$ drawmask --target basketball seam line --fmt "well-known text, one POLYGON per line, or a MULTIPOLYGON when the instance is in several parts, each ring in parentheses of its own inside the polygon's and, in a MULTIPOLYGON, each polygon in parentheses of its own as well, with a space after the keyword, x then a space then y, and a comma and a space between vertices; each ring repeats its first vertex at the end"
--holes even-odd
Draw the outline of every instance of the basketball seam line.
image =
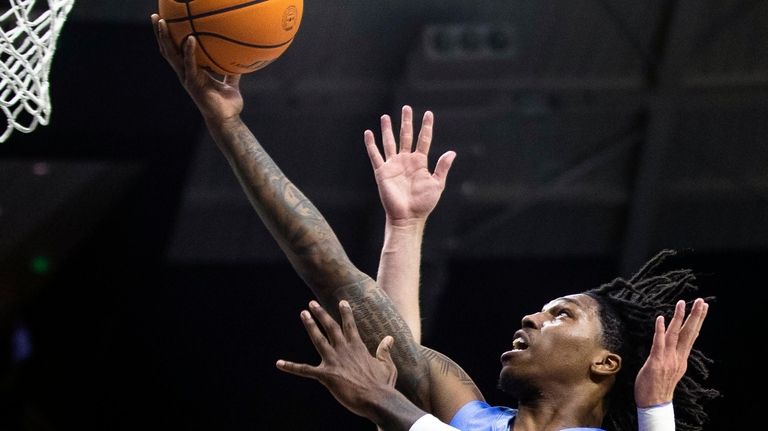
POLYGON ((209 36, 228 41, 238 45, 250 47, 255 48, 265 48, 263 49, 278 48, 284 46, 291 43, 294 38, 292 38, 287 41, 274 45, 260 45, 252 44, 235 39, 230 38, 216 33, 210 32, 197 32, 195 31, 191 34, 196 37, 203 36, 209 36))
POLYGON ((202 18, 209 16, 227 12, 247 7, 268 1, 269 0, 254 0, 249 2, 220 9, 203 13, 196 15, 189 15, 189 14, 185 17, 167 19, 165 23, 175 23, 202 18))
MULTIPOLYGON (((229 70, 221 65, 212 57, 206 48, 204 42, 203 44, 201 40, 199 47, 207 58, 217 67, 222 70, 229 72, 229 70)), ((195 21, 191 17, 191 11, 189 3, 187 3, 186 6, 188 21, 194 35, 196 32, 195 21)))
MULTIPOLYGON (((228 68, 221 66, 219 62, 214 59, 205 47, 204 41, 200 41, 200 48, 208 59, 217 67, 227 73, 231 73, 228 68)), ((192 11, 190 8, 189 3, 187 3, 187 16, 189 19, 189 25, 192 29, 192 33, 197 33, 197 29, 195 27, 195 20, 192 19, 192 11)), ((188 35, 184 37, 190 37, 188 35)))

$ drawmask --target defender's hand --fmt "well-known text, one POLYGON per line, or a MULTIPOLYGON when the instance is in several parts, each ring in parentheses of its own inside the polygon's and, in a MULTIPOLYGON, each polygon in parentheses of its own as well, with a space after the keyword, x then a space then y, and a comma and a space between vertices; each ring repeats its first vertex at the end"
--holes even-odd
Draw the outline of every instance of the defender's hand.
POLYGON ((681 300, 677 303, 673 317, 665 329, 664 316, 658 316, 655 323, 655 330, 652 347, 647 360, 638 373, 635 384, 635 400, 637 406, 643 408, 667 402, 672 401, 675 387, 687 370, 687 362, 695 340, 698 336, 709 307, 703 299, 699 298, 694 301, 690 314, 684 321, 685 309, 685 302, 681 300))
POLYGON ((434 119, 432 112, 428 111, 424 114, 415 151, 412 150, 413 138, 412 109, 407 105, 402 108, 399 148, 395 140, 390 116, 386 115, 381 117, 381 126, 383 155, 379 152, 373 132, 367 129, 363 135, 368 155, 373 167, 379 193, 389 221, 397 225, 402 225, 425 220, 437 204, 445 186, 447 176, 456 155, 454 151, 448 151, 439 158, 434 173, 428 171, 428 155, 432 139, 434 119))
POLYGON ((339 307, 342 323, 340 327, 320 305, 312 300, 310 308, 325 330, 327 337, 321 331, 310 313, 306 310, 301 312, 301 318, 313 344, 321 357, 321 363, 317 366, 280 360, 276 364, 277 368, 288 373, 317 380, 322 383, 341 404, 351 411, 361 416, 371 419, 377 414, 374 406, 380 404, 382 399, 396 392, 394 388, 397 375, 397 371, 389 353, 394 340, 391 336, 385 337, 378 346, 376 356, 371 356, 359 335, 351 308, 346 301, 341 301, 339 307))

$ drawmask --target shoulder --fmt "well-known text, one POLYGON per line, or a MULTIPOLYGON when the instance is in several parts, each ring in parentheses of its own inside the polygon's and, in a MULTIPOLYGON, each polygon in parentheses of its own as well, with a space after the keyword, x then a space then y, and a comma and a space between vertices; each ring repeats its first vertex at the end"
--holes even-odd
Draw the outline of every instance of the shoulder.
POLYGON ((467 403, 457 411, 450 423, 451 426, 458 428, 464 431, 504 431, 508 430, 509 422, 516 414, 517 410, 511 408, 500 406, 490 406, 487 402, 476 400, 467 403))

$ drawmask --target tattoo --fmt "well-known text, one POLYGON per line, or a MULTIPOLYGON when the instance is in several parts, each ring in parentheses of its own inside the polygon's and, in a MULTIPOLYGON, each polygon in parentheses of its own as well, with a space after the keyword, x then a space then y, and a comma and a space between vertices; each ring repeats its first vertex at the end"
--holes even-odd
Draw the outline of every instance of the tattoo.
MULTIPOLYGON (((414 341, 411 331, 396 309, 391 301, 382 290, 377 287, 371 278, 367 280, 338 288, 334 296, 334 300, 345 299, 350 303, 360 335, 373 355, 379 343, 385 336, 390 335, 394 337, 395 342, 390 353, 398 369, 397 388, 414 403, 423 409, 430 410, 430 374, 429 365, 419 352, 421 346, 414 341)), ((335 304, 328 304, 327 309, 335 309, 335 304)))
POLYGON ((396 341, 391 355, 399 367, 414 367, 418 364, 419 355, 410 329, 397 311, 392 303, 378 287, 366 288, 362 282, 356 284, 339 288, 337 296, 345 299, 351 304, 360 333, 367 345, 375 348, 383 337, 389 335, 393 336, 396 341), (410 342, 396 342, 400 340, 410 342))
POLYGON ((299 274, 310 286, 319 298, 329 295, 331 289, 341 284, 347 284, 362 281, 365 277, 349 260, 343 248, 323 216, 311 202, 283 173, 244 124, 240 123, 236 127, 216 131, 221 136, 213 136, 220 142, 224 142, 232 165, 243 188, 262 219, 292 263, 299 274))
POLYGON ((436 364, 442 376, 454 375, 462 384, 474 386, 474 383, 470 377, 452 360, 446 356, 438 352, 423 346, 421 352, 424 358, 431 363, 436 364))
POLYGON ((390 335, 396 339, 391 354, 398 368, 398 387, 412 402, 428 410, 430 397, 430 361, 421 354, 421 346, 414 341, 409 328, 385 293, 378 288, 372 279, 360 271, 351 263, 336 236, 316 207, 291 183, 242 122, 230 127, 211 128, 214 138, 223 149, 249 199, 264 223, 285 253, 298 273, 310 287, 325 308, 339 321, 337 303, 344 298, 351 304, 360 334, 369 349, 373 352, 383 337, 390 335))

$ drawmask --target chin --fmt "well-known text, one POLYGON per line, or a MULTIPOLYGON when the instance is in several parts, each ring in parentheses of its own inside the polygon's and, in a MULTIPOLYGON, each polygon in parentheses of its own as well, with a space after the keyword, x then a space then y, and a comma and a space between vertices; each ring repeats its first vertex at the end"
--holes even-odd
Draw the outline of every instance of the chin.
POLYGON ((538 397, 539 391, 531 384, 526 380, 520 378, 502 370, 498 382, 497 387, 503 392, 519 401, 532 399, 538 397))
POLYGON ((514 396, 518 393, 518 389, 520 386, 520 381, 513 376, 503 370, 500 374, 499 379, 497 385, 498 389, 507 394, 514 396))

